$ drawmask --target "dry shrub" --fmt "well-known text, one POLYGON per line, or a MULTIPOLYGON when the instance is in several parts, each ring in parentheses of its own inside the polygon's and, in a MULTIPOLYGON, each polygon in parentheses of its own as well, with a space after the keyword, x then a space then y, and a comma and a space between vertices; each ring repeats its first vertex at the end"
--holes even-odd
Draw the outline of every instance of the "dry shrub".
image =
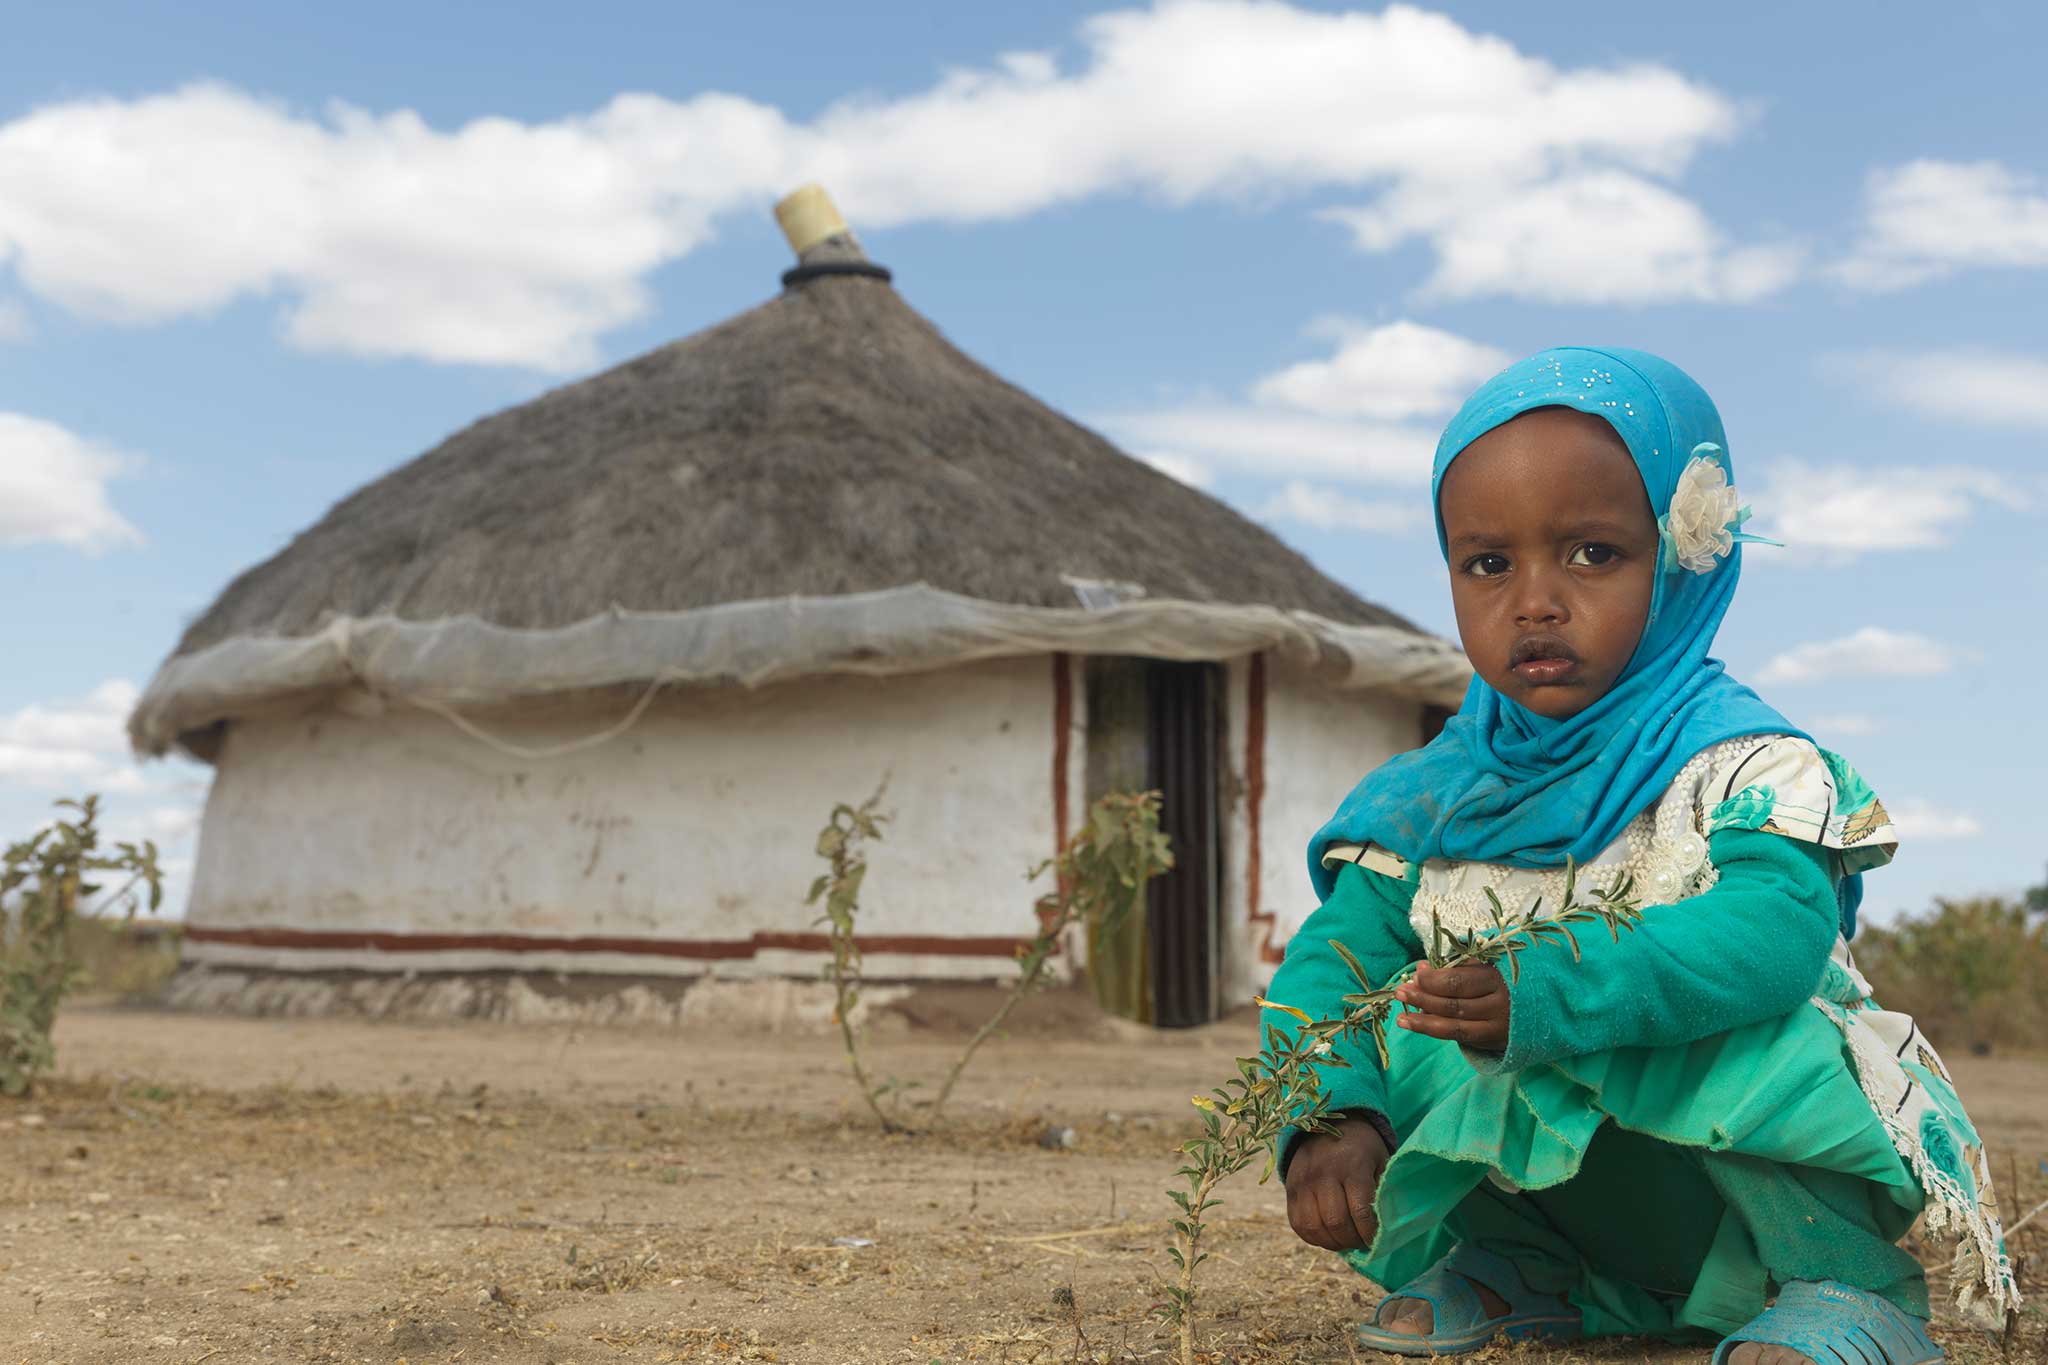
MULTIPOLYGON (((928 1112, 936 1120, 977 1049, 1000 1030, 1020 1000, 1046 984, 1052 959, 1069 929, 1082 925, 1092 934, 1114 934, 1127 917, 1143 907, 1148 882, 1174 866, 1169 837, 1159 829, 1161 792, 1105 793, 1091 808, 1087 822, 1056 854, 1025 873, 1028 882, 1054 870, 1057 888, 1037 901, 1038 932, 1017 952, 1018 975, 996 1010, 979 1026, 941 1084, 928 1112)), ((861 806, 838 803, 818 837, 815 851, 830 867, 811 886, 806 903, 824 906, 818 924, 828 926, 832 956, 824 972, 835 988, 835 1014, 852 1077, 884 1132, 908 1131, 899 1113, 890 1112, 916 1082, 874 1081, 866 1070, 851 1015, 860 993, 862 953, 855 933, 867 864, 865 845, 880 841, 889 816, 879 811, 887 779, 861 806)))
POLYGON ((118 917, 93 915, 75 919, 71 933, 71 947, 80 974, 76 989, 83 994, 115 996, 126 1001, 152 998, 178 969, 183 927, 162 922, 131 921, 118 917))
POLYGON ((1866 926, 1855 939, 1855 956, 1883 1007, 1911 1014, 1938 1046, 1985 1051, 1993 1047, 2048 1048, 2048 916, 2031 913, 2023 905, 2000 899, 1937 900, 1933 909, 1886 926, 1866 926))
POLYGON ((0 853, 0 1094, 23 1095, 32 1087, 35 1077, 55 1064, 51 1033, 60 999, 78 983, 80 971, 76 953, 76 927, 82 915, 111 909, 131 920, 144 903, 153 913, 161 904, 161 877, 154 843, 116 842, 112 855, 100 850, 97 797, 88 795, 82 801, 58 800, 59 818, 0 853), (128 878, 112 890, 92 878, 106 872, 128 878))

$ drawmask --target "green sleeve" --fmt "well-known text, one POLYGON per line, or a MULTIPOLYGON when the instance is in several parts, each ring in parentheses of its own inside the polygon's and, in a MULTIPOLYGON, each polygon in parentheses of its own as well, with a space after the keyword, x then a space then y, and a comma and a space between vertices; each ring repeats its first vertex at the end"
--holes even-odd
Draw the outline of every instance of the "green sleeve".
POLYGON ((1838 933, 1837 868, 1829 849, 1775 834, 1730 829, 1713 834, 1708 848, 1720 876, 1713 888, 1675 904, 1646 908, 1640 925, 1612 940, 1597 928, 1579 932, 1584 958, 1577 963, 1562 945, 1542 943, 1520 954, 1519 979, 1510 983, 1510 1036, 1506 1051, 1497 1057, 1466 1051, 1481 1071, 1503 1071, 1615 1048, 1674 1046, 1790 1012, 1814 993, 1838 933))
MULTIPOLYGON (((1411 930, 1407 911, 1415 893, 1415 868, 1405 882, 1351 863, 1340 868, 1334 890, 1292 938, 1266 998, 1299 1009, 1318 1021, 1340 1013, 1342 997, 1357 990, 1353 976, 1328 941, 1338 939, 1357 957, 1376 987, 1422 956, 1422 946, 1411 930)), ((1385 1081, 1372 1039, 1363 1036, 1339 1042, 1334 1052, 1347 1065, 1318 1068, 1331 1111, 1358 1110, 1384 1115, 1386 1107, 1385 1081)), ((1279 1139, 1282 1172, 1299 1132, 1290 1126, 1279 1139)), ((1284 1017, 1268 1013, 1260 1028, 1262 1039, 1266 1022, 1284 1017)))

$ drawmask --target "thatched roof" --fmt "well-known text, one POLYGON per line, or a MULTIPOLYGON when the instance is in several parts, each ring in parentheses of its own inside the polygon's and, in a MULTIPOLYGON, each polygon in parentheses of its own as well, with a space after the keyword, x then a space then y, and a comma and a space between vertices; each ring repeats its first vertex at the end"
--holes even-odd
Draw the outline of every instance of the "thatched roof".
POLYGON ((346 498, 278 554, 240 575, 180 639, 179 655, 240 635, 304 635, 335 615, 423 620, 469 614, 511 628, 556 628, 608 610, 669 611, 789 595, 835 596, 920 583, 995 603, 1076 607, 1070 577, 1138 584, 1148 597, 1303 609, 1348 624, 1408 624, 1336 584, 1265 530, 1206 494, 1157 472, 968 358, 880 278, 816 277, 725 323, 481 421, 346 498))
POLYGON ((900 673, 1039 651, 1105 652, 1200 660, 1276 649, 1337 685, 1454 702, 1470 672, 1457 648, 1358 598, 1244 516, 1134 459, 966 357, 904 301, 843 230, 806 247, 780 296, 723 324, 479 422, 345 499, 277 555, 240 575, 187 630, 129 717, 138 750, 160 754, 176 742, 205 755, 217 723, 264 708, 353 694, 369 705, 492 703, 642 682, 758 684, 826 672, 900 673))

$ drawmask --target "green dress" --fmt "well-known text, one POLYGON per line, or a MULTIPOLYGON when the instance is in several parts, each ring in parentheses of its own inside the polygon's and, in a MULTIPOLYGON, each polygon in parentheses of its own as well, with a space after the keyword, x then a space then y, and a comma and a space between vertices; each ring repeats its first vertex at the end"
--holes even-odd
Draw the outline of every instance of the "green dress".
MULTIPOLYGON (((1394 1028, 1384 1073, 1369 1040, 1355 1040, 1323 1075, 1333 1109, 1375 1112, 1390 1122, 1399 1142, 1379 1185, 1377 1240, 1347 1259, 1375 1282, 1396 1289, 1469 1239, 1513 1260, 1532 1287, 1569 1296, 1592 1334, 1733 1332, 1762 1310, 1777 1284, 1830 1278, 1883 1295, 1918 1317, 1930 1311, 1921 1266, 1895 1244, 1916 1219, 1955 1239, 1957 1302, 1966 1317, 1990 1327, 2017 1301, 1980 1142, 1937 1056, 1906 1017, 1879 1010, 1838 932, 1840 878, 1888 860, 1895 840, 1880 802, 1844 762, 1802 740, 1764 735, 1702 753, 1613 848, 1581 871, 1581 885, 1607 885, 1626 872, 1650 904, 1634 933, 1582 935, 1584 961, 1548 945, 1521 954, 1506 1052, 1493 1056, 1394 1028)), ((1490 923, 1489 888, 1516 914, 1557 905, 1561 873, 1473 864, 1409 864, 1380 848, 1333 848, 1337 887, 1293 939, 1269 996, 1319 1018, 1334 1014, 1353 982, 1328 940, 1343 940, 1379 984, 1418 960, 1433 921, 1455 931, 1490 923)))

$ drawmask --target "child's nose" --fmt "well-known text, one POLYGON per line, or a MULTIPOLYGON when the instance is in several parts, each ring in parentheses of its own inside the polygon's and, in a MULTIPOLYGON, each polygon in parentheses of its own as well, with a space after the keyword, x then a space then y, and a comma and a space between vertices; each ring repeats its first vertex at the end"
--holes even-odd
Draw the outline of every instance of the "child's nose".
POLYGON ((1533 572, 1523 579, 1521 594, 1516 604, 1516 621, 1521 625, 1561 624, 1569 619, 1569 609, 1557 575, 1533 572))

